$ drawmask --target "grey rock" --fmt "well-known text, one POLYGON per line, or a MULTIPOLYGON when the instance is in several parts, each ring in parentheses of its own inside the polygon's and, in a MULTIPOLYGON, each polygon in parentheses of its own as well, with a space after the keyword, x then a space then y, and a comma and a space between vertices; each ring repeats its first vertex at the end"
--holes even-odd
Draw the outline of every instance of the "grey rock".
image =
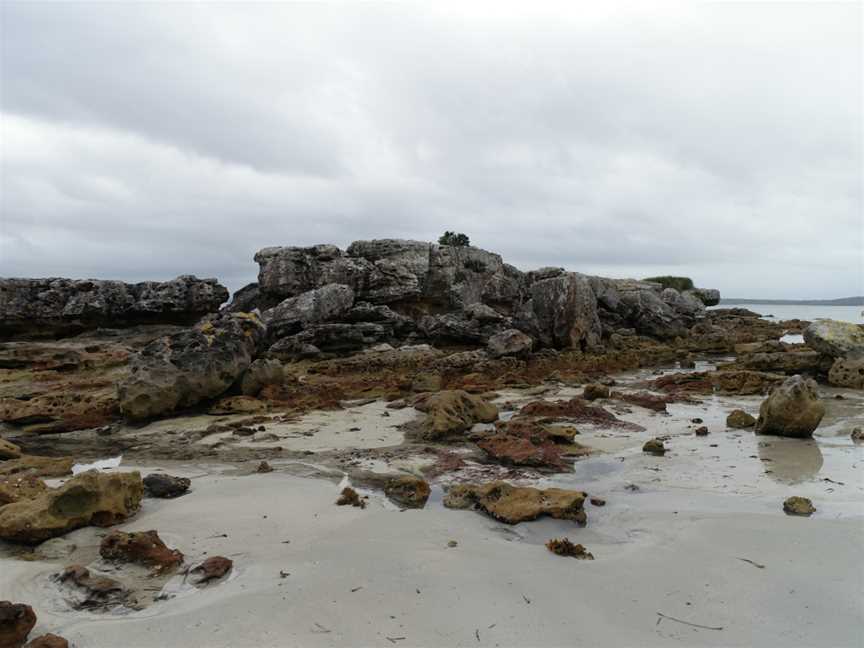
POLYGON ((537 281, 531 285, 531 300, 539 331, 540 339, 545 345, 560 348, 592 349, 600 345, 601 327, 597 311, 597 300, 591 288, 588 278, 577 273, 567 273, 550 278, 537 281))
POLYGON ((130 284, 118 281, 98 280, 78 280, 58 278, 40 279, 0 279, 0 336, 28 335, 37 336, 55 336, 71 334, 100 327, 127 327, 142 324, 192 324, 204 315, 217 311, 228 298, 228 290, 214 279, 199 279, 189 274, 164 282, 145 282, 130 284))
POLYGON ((803 335, 806 345, 819 352, 835 358, 851 355, 864 355, 864 327, 852 323, 826 319, 821 319, 813 322, 806 328, 803 335))
POLYGON ((370 268, 369 262, 364 259, 349 258, 335 245, 317 245, 310 247, 267 247, 256 253, 254 259, 259 265, 259 276, 258 283, 261 291, 268 296, 283 298, 293 297, 328 284, 344 284, 356 290, 360 288, 370 268))
POLYGON ((260 358, 253 361, 249 367, 243 373, 239 381, 239 390, 241 394, 248 396, 257 396, 266 385, 282 384, 285 378, 284 368, 280 360, 260 358))
POLYGON ((146 494, 151 497, 158 498, 176 498, 186 493, 191 485, 190 479, 183 477, 179 477, 163 473, 149 473, 143 480, 144 489, 146 494))
POLYGON ((250 365, 265 337, 266 328, 256 314, 221 313, 207 317, 193 328, 154 340, 130 359, 130 374, 120 381, 117 389, 120 408, 124 416, 133 419, 142 419, 166 414, 223 394, 250 365))
POLYGON ((803 438, 810 437, 819 424, 825 413, 825 407, 819 397, 816 384, 813 380, 793 375, 772 391, 768 398, 761 405, 755 428, 756 434, 769 434, 781 436, 803 438))
POLYGON ((487 351, 490 357, 495 358, 507 356, 523 356, 529 353, 533 347, 533 339, 521 331, 516 329, 508 329, 490 337, 487 346, 487 351))
POLYGON ((328 284, 282 301, 283 302, 263 313, 262 318, 268 328, 269 339, 275 340, 295 334, 310 326, 338 318, 350 309, 354 301, 354 291, 348 286, 340 284, 328 284))
POLYGON ((864 389, 864 355, 849 355, 851 356, 840 358, 836 358, 833 362, 828 373, 828 381, 831 385, 855 389, 864 389))
POLYGON ((719 290, 715 289, 695 288, 684 292, 700 300, 699 301, 706 306, 714 306, 719 304, 721 296, 719 290))

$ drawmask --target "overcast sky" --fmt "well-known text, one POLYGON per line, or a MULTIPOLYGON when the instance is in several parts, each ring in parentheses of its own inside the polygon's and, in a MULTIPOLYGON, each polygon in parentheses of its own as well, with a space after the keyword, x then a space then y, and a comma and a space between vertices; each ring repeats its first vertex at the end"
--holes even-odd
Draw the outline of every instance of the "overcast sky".
POLYGON ((44 3, 2 2, 2 214, 0 218, 0 275, 164 279, 185 273, 218 277, 233 290, 256 278, 255 250, 270 245, 348 244, 355 239, 389 237, 434 240, 444 229, 465 231, 476 246, 495 251, 522 269, 550 265, 622 278, 681 273, 728 296, 792 298, 864 295, 864 216, 862 212, 862 9, 859 3, 754 3, 666 4, 626 10, 524 2, 520 10, 398 5, 44 3))

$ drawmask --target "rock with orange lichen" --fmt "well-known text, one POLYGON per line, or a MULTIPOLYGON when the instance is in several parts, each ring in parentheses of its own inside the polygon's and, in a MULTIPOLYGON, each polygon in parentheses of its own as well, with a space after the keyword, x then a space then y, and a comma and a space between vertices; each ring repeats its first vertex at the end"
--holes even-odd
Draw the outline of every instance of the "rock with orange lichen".
POLYGON ((461 390, 446 390, 435 393, 420 395, 414 402, 414 408, 428 415, 424 424, 423 436, 430 440, 437 440, 465 432, 477 423, 490 423, 498 419, 498 411, 497 407, 480 397, 461 390))
POLYGON ((143 485, 139 472, 111 473, 101 473, 90 471, 76 476, 59 488, 51 489, 31 499, 24 499, 0 508, 0 539, 29 544, 35 544, 84 526, 109 526, 126 520, 138 510, 143 494, 143 485))
POLYGON ((511 524, 534 520, 544 516, 548 516, 556 519, 571 520, 580 524, 586 524, 587 517, 583 509, 586 493, 579 491, 554 488, 540 489, 529 487, 519 487, 500 480, 484 484, 458 484, 451 487, 444 498, 444 505, 449 508, 460 509, 474 508, 483 512, 500 521, 511 524))
POLYGON ((400 506, 407 508, 423 508, 429 498, 431 491, 429 484, 425 480, 413 476, 407 475, 389 479, 385 484, 384 489, 385 495, 392 501, 400 506))

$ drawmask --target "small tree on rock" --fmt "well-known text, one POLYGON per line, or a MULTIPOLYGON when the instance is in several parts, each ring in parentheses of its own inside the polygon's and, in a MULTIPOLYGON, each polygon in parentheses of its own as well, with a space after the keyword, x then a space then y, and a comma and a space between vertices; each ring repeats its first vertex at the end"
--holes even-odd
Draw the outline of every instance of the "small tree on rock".
POLYGON ((465 233, 458 233, 450 231, 446 231, 438 240, 439 245, 446 246, 466 247, 470 246, 470 239, 465 233))

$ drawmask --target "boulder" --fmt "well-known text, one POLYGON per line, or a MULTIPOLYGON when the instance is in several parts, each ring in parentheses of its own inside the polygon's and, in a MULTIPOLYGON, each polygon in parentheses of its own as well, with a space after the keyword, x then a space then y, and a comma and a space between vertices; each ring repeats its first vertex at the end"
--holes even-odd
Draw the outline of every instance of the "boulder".
POLYGON ((864 354, 860 355, 852 355, 834 359, 833 363, 828 373, 828 382, 833 386, 850 388, 855 389, 864 389, 864 354))
POLYGON ((539 434, 533 437, 502 433, 498 433, 478 441, 477 446, 493 461, 510 466, 522 466, 540 468, 551 468, 555 470, 563 470, 563 465, 561 458, 562 450, 547 435, 539 434))
POLYGON ((4 439, 0 438, 0 460, 15 459, 21 457, 21 449, 15 444, 4 439))
POLYGON ((642 448, 643 452, 657 456, 664 456, 667 450, 662 440, 655 438, 647 441, 642 448))
POLYGON ((90 525, 104 527, 117 524, 127 519, 138 510, 143 494, 143 485, 139 472, 111 473, 99 473, 95 471, 88 471, 72 478, 59 488, 51 489, 31 499, 24 499, 0 508, 0 539, 29 544, 35 544, 78 528, 90 525))
POLYGON ((199 279, 190 275, 184 275, 170 281, 129 284, 118 281, 96 280, 78 280, 58 278, 38 279, 0 279, 0 337, 23 335, 35 337, 54 337, 73 334, 99 327, 126 327, 141 324, 191 324, 206 314, 216 312, 228 296, 228 290, 214 279, 199 279))
POLYGON ((775 388, 761 406, 755 429, 756 434, 770 434, 791 437, 810 437, 819 424, 825 413, 825 407, 818 395, 816 384, 813 380, 797 376, 793 376, 784 381, 782 385, 775 388))
POLYGON ((23 645, 36 622, 36 615, 31 606, 24 604, 7 601, 0 601, 0 648, 19 648, 23 645))
POLYGON ((74 459, 70 457, 48 457, 32 455, 22 455, 21 457, 0 463, 0 477, 28 474, 43 477, 61 477, 71 474, 74 463, 74 459))
POLYGON ((743 429, 751 427, 755 425, 756 419, 751 415, 740 409, 735 409, 727 416, 726 423, 727 427, 735 429, 743 429))
POLYGON ((803 332, 805 342, 808 346, 817 351, 835 358, 844 357, 850 355, 864 355, 864 330, 862 326, 847 322, 827 319, 822 319, 812 322, 803 332))
POLYGON ((143 480, 143 484, 146 494, 151 497, 158 498, 176 498, 186 493, 190 487, 191 481, 187 478, 174 476, 162 473, 150 473, 143 480))
POLYGON ((602 331, 597 309, 597 301, 587 276, 576 273, 567 273, 558 276, 533 282, 530 289, 532 307, 539 329, 540 340, 546 345, 558 348, 573 348, 583 350, 593 349, 599 347, 602 331))
POLYGON ((386 496, 392 501, 398 505, 405 508, 423 508, 427 501, 431 492, 429 484, 424 480, 420 478, 411 476, 403 476, 390 479, 385 483, 384 490, 386 496))
POLYGON ((691 295, 701 301, 706 306, 714 306, 719 304, 721 296, 719 290, 715 289, 693 288, 694 289, 685 290, 684 293, 691 295))
POLYGON ((523 356, 528 354, 532 350, 533 344, 533 339, 521 331, 516 329, 507 329, 490 337, 487 343, 487 351, 492 358, 498 358, 506 356, 523 356))
POLYGON ((355 289, 360 287, 371 266, 365 259, 348 258, 337 246, 324 244, 305 248, 297 247, 267 247, 255 254, 254 259, 259 265, 258 285, 260 291, 266 295, 283 299, 293 297, 328 284, 341 284, 355 289))
POLYGON ((281 362, 275 359, 270 359, 260 358, 253 361, 249 367, 242 374, 239 381, 239 390, 243 395, 250 396, 257 396, 264 387, 270 385, 278 385, 283 383, 285 379, 285 373, 284 368, 281 362))
POLYGON ((630 280, 607 280, 612 283, 619 296, 619 306, 615 312, 630 326, 636 329, 638 333, 664 340, 687 335, 687 327, 680 314, 662 299, 659 287, 649 283, 630 280))
POLYGON ((204 320, 191 329, 155 340, 130 359, 130 374, 119 382, 117 391, 120 408, 123 414, 130 419, 142 419, 163 415, 221 395, 250 366, 267 329, 255 314, 223 313, 204 320))
POLYGON ((100 547, 99 552, 103 559, 112 561, 129 562, 151 567, 157 572, 164 572, 174 569, 182 563, 184 558, 183 554, 178 550, 167 547, 155 530, 129 533, 115 530, 103 538, 100 547))
POLYGON ((498 408, 481 397, 473 395, 461 390, 446 390, 418 396, 413 405, 419 411, 426 413, 427 417, 424 426, 424 435, 426 439, 435 440, 462 433, 468 430, 477 423, 490 423, 496 420, 498 416, 498 408))
POLYGON ((660 295, 661 299, 667 304, 680 316, 686 320, 694 320, 705 316, 705 305, 700 299, 687 291, 681 292, 673 288, 665 288, 660 295))
POLYGON ((747 370, 778 373, 789 375, 805 373, 815 375, 826 375, 831 367, 831 358, 815 351, 803 350, 801 351, 786 351, 762 352, 746 354, 740 354, 733 366, 747 370))
POLYGON ((268 339, 273 341, 296 334, 312 325, 320 324, 335 319, 344 314, 351 308, 354 302, 354 290, 346 285, 332 283, 307 291, 287 299, 262 314, 262 320, 267 325, 268 339))
POLYGON ((484 484, 458 484, 451 487, 444 498, 444 505, 449 508, 460 509, 475 508, 504 523, 511 524, 534 520, 544 516, 586 524, 587 517, 583 509, 586 493, 579 491, 551 488, 542 490, 531 487, 518 487, 503 481, 497 481, 484 484))

